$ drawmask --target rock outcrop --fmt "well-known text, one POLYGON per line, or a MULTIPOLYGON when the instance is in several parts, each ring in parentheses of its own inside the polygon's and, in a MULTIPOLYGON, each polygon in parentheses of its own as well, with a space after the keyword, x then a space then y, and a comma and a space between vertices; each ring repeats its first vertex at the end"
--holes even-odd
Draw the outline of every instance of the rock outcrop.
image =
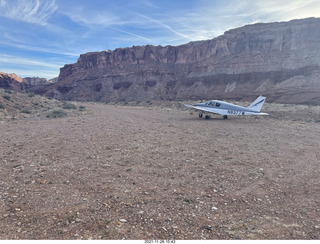
POLYGON ((76 63, 66 65, 60 69, 59 81, 46 94, 64 100, 97 101, 105 102, 116 101, 122 101, 202 99, 244 99, 251 100, 259 94, 268 96, 268 100, 283 103, 289 103, 320 104, 320 19, 314 18, 305 19, 286 22, 263 24, 254 24, 227 31, 222 35, 211 40, 194 42, 178 46, 134 46, 130 48, 119 48, 113 51, 94 52, 81 55, 76 63))
POLYGON ((58 81, 58 77, 51 79, 42 78, 38 77, 25 77, 24 79, 23 77, 23 82, 27 84, 29 86, 40 86, 49 85, 58 81))
POLYGON ((50 81, 49 80, 45 78, 33 77, 25 77, 24 79, 23 77, 23 82, 27 84, 28 85, 32 86, 41 85, 49 85, 50 83, 50 81))
POLYGON ((16 91, 21 91, 26 89, 26 85, 22 82, 23 80, 22 78, 13 73, 14 74, 9 74, 2 72, 0 72, 0 88, 13 90, 16 91))

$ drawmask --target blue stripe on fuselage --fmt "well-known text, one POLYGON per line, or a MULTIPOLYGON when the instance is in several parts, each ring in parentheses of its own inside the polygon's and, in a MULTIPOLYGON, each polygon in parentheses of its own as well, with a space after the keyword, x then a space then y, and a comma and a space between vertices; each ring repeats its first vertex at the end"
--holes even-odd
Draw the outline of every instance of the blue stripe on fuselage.
POLYGON ((236 105, 219 101, 211 100, 213 101, 220 104, 220 106, 219 107, 215 106, 208 105, 205 103, 199 103, 192 105, 196 107, 209 108, 221 110, 235 110, 243 112, 247 112, 256 113, 258 114, 259 112, 246 108, 236 105))

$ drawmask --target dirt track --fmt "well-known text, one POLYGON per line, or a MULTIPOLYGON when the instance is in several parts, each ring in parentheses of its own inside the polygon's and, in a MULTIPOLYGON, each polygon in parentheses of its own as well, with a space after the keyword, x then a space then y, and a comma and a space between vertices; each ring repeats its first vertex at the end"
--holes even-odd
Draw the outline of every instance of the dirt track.
POLYGON ((187 111, 157 106, 137 107, 96 104, 85 104, 88 112, 84 115, 57 119, 7 121, 0 123, 0 239, 320 239, 320 121, 319 114, 312 112, 313 120, 309 122, 294 111, 284 115, 279 111, 272 114, 272 105, 268 105, 270 117, 234 117, 224 121, 219 116, 210 120, 201 120, 187 111))

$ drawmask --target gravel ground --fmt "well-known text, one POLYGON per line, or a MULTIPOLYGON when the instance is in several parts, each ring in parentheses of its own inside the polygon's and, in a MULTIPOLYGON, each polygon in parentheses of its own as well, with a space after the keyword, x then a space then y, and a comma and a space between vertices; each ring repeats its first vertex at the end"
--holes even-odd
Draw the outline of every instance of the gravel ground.
POLYGON ((56 119, 22 119, 0 122, 0 239, 236 239, 320 239, 320 126, 319 107, 266 104, 264 111, 271 114, 267 117, 232 117, 226 121, 217 116, 210 120, 199 119, 196 115, 180 108, 176 103, 145 106, 125 106, 85 103, 86 114, 56 119))

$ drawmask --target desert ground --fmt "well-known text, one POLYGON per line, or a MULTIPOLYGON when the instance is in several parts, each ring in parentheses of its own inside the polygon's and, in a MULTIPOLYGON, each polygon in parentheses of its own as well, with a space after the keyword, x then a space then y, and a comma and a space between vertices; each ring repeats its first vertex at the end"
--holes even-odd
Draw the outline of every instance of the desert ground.
POLYGON ((271 115, 263 117, 230 117, 227 121, 216 115, 210 120, 199 119, 196 113, 185 109, 177 102, 151 102, 140 104, 116 104, 74 103, 87 108, 85 112, 60 118, 30 117, 0 121, 0 239, 172 239, 320 239, 320 106, 266 104, 262 110, 271 115))

